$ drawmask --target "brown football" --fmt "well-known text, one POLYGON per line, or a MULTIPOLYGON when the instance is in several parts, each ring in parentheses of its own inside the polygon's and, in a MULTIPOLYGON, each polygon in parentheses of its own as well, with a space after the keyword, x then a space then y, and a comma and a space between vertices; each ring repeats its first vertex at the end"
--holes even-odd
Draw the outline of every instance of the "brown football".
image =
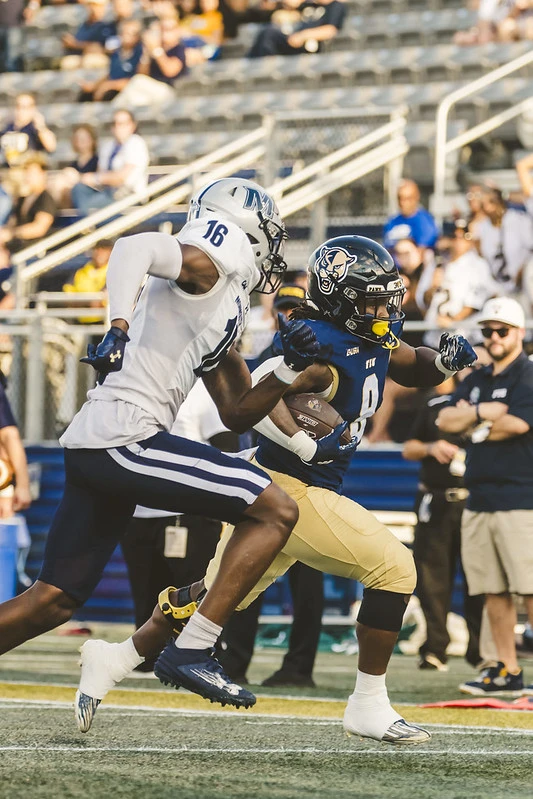
MULTIPOLYGON (((337 426, 344 421, 338 413, 329 403, 313 394, 309 393, 285 396, 284 400, 294 420, 299 427, 307 432, 314 440, 329 434, 337 426)), ((350 443, 351 438, 348 426, 341 439, 341 443, 350 443)))

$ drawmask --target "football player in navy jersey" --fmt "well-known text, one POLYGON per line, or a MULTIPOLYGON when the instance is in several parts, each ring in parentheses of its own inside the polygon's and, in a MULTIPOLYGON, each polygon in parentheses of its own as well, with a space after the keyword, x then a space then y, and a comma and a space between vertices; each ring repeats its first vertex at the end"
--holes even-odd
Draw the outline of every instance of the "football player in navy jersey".
MULTIPOLYGON (((413 348, 400 341, 403 318, 401 307, 404 287, 391 255, 379 244, 362 236, 346 236, 328 240, 310 257, 308 300, 292 314, 306 320, 320 343, 319 357, 293 383, 287 393, 310 393, 329 402, 346 422, 317 442, 299 429, 283 401, 256 426, 261 438, 254 460, 299 504, 299 519, 282 551, 238 608, 244 608, 297 560, 325 572, 358 580, 366 586, 357 624, 359 658, 356 685, 345 712, 344 729, 350 733, 392 743, 422 743, 431 737, 425 730, 407 722, 391 707, 385 684, 386 669, 401 627, 404 612, 417 578, 411 553, 373 514, 341 494, 343 478, 353 452, 353 445, 339 446, 327 459, 323 448, 338 440, 349 422, 356 442, 362 438, 366 422, 380 405, 386 373, 403 386, 433 386, 477 359, 465 338, 443 334, 439 352, 425 347, 413 348)), ((133 636, 136 648, 144 653, 160 650, 168 633, 167 616, 176 631, 193 606, 209 591, 219 570, 220 560, 233 531, 227 527, 203 581, 183 589, 163 591, 152 619, 133 636)), ((279 364, 281 355, 263 363, 251 376, 255 386, 265 379, 279 364)), ((101 681, 109 681, 109 673, 101 666, 101 681)))

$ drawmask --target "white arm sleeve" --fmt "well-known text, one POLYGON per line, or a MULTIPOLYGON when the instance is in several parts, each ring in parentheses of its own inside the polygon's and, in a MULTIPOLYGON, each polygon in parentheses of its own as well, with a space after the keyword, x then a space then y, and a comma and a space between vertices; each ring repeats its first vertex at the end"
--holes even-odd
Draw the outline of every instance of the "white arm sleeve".
POLYGON ((107 285, 109 300, 110 319, 124 319, 129 323, 132 315, 134 304, 143 280, 147 274, 165 279, 176 280, 181 272, 182 254, 180 245, 174 237, 164 233, 148 232, 121 238, 114 245, 109 261, 107 273, 107 285))
MULTIPOLYGON (((304 461, 310 461, 315 454, 317 449, 315 441, 308 436, 302 429, 292 436, 289 436, 276 426, 269 416, 266 416, 253 427, 256 431, 276 443, 299 456, 304 461)), ((266 375, 271 373, 283 360, 283 356, 277 356, 265 361, 256 368, 251 376, 252 386, 254 386, 266 375)))

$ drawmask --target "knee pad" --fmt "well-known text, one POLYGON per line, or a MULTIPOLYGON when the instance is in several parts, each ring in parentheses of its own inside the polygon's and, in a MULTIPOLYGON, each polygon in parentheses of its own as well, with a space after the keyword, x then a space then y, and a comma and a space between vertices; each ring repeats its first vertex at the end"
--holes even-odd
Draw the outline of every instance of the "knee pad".
POLYGON ((357 618, 358 622, 372 628, 392 632, 399 632, 401 628, 404 614, 409 600, 409 595, 383 590, 365 588, 362 603, 357 618))

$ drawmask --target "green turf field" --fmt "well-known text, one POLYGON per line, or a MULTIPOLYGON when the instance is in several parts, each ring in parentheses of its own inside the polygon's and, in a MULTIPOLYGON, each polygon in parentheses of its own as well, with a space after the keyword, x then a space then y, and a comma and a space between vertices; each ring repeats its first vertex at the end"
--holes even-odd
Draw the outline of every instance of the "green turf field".
MULTIPOLYGON (((459 660, 452 661, 450 673, 419 672, 412 657, 394 656, 388 681, 391 697, 408 719, 426 724, 434 736, 427 745, 402 748, 344 736, 341 721, 345 698, 353 688, 356 657, 320 653, 315 674, 317 689, 277 691, 257 688, 258 702, 253 711, 218 710, 196 696, 163 688, 157 680, 146 678, 129 679, 99 708, 93 728, 87 735, 78 734, 71 709, 77 677, 77 649, 84 639, 46 635, 0 658, 0 799, 41 798, 122 797, 196 799, 275 799, 359 797, 454 799, 512 799, 533 796, 533 712, 469 710, 432 710, 415 707, 417 703, 458 697, 457 684, 474 673, 459 660)), ((248 676, 257 683, 279 666, 281 652, 265 650, 258 653, 248 676)), ((93 629, 96 635, 118 641, 129 628, 114 626, 93 629)), ((533 680, 533 660, 525 661, 526 676, 533 680)))

